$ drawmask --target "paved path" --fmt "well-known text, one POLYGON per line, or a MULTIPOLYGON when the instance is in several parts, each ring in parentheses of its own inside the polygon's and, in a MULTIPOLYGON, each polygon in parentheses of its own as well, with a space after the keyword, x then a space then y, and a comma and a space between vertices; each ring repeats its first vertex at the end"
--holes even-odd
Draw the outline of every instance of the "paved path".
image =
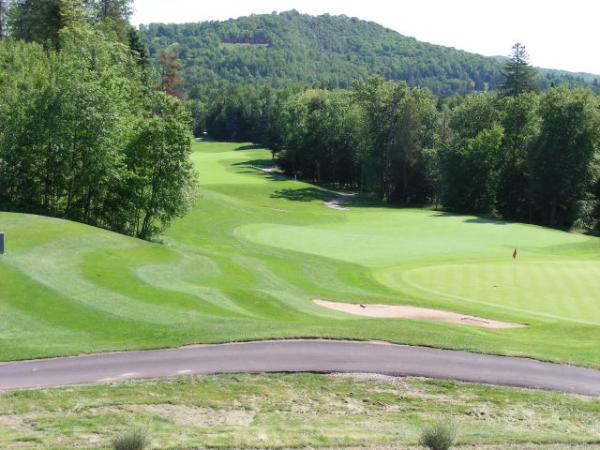
POLYGON ((295 340, 291 341, 270 341, 216 345, 202 345, 173 349, 100 354, 30 361, 0 363, 0 389, 36 388, 75 384, 94 384, 130 379, 165 377, 190 374, 282 372, 347 372, 378 373, 396 376, 417 376, 552 390, 596 396, 600 396, 600 371, 578 367, 546 363, 523 358, 503 357, 428 348, 364 342, 313 340, 295 340))

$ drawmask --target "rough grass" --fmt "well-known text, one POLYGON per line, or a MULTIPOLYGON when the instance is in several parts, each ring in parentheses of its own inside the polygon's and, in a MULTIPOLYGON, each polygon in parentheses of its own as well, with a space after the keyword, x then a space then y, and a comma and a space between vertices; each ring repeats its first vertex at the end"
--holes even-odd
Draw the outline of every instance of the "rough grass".
POLYGON ((600 239, 538 227, 446 214, 430 210, 384 208, 361 197, 349 201, 350 211, 335 211, 322 205, 336 193, 258 170, 272 164, 269 152, 250 146, 210 142, 195 144, 194 160, 200 173, 201 193, 193 210, 164 233, 161 244, 144 242, 71 222, 20 214, 0 213, 0 230, 7 232, 7 254, 0 258, 0 361, 100 351, 175 346, 192 343, 291 337, 322 337, 383 340, 501 354, 521 355, 600 367, 600 295, 597 282, 600 271, 600 239), (347 302, 405 304, 444 309, 493 319, 530 324, 523 330, 486 330, 458 325, 398 319, 365 319, 327 310, 311 303, 316 298, 347 302), (517 261, 511 259, 513 247, 520 249, 517 261))
POLYGON ((0 393, 0 449, 109 449, 115 436, 137 427, 148 431, 152 438, 152 449, 233 448, 416 448, 424 426, 441 419, 452 421, 458 431, 457 448, 550 448, 557 449, 577 445, 592 447, 600 446, 600 400, 578 396, 421 379, 400 379, 378 376, 332 376, 301 374, 297 375, 235 375, 207 376, 144 382, 132 382, 110 386, 98 386, 0 393))

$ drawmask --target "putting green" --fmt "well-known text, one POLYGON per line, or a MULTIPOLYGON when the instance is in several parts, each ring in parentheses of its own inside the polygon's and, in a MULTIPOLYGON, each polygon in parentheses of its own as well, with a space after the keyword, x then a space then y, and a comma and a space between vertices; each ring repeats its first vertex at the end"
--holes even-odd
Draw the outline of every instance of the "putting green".
POLYGON ((356 208, 350 211, 340 211, 338 220, 325 223, 305 223, 301 225, 284 225, 265 223, 243 225, 236 230, 237 235, 257 243, 323 256, 374 267, 384 267, 401 263, 416 262, 428 263, 432 261, 458 260, 463 261, 471 259, 478 261, 494 259, 511 261, 514 247, 520 250, 519 260, 542 256, 567 254, 566 249, 581 245, 585 248, 598 245, 597 240, 583 235, 562 232, 535 226, 488 221, 479 218, 444 214, 436 211, 407 209, 395 210, 356 208))
POLYGON ((433 266, 409 270, 388 270, 382 278, 391 286, 407 284, 428 294, 456 300, 460 302, 472 302, 548 318, 563 319, 592 324, 600 325, 600 309, 598 299, 600 295, 600 263, 596 261, 571 261, 567 260, 549 261, 517 261, 508 263, 460 264, 433 266))
POLYGON ((0 258, 0 361, 86 352, 175 346, 194 343, 275 338, 306 337, 373 339, 502 354, 521 355, 600 367, 600 277, 600 239, 532 226, 443 213, 426 209, 389 209, 361 197, 351 200, 347 212, 327 208, 323 203, 336 197, 335 192, 261 171, 272 164, 270 152, 247 145, 207 142, 195 144, 193 158, 200 176, 200 195, 191 211, 168 229, 156 244, 67 221, 22 214, 0 213, 0 230, 7 233, 7 253, 0 258), (401 304, 434 308, 502 321, 529 324, 523 329, 498 330, 419 320, 361 318, 319 307, 311 301, 317 298, 354 303, 401 304), (517 262, 511 256, 514 248, 520 249, 517 262))

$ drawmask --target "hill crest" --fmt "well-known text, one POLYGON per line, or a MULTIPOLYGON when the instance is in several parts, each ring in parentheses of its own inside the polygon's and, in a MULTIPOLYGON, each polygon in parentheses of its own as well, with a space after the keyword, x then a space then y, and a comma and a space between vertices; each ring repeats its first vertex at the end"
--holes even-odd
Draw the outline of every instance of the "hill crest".
MULTIPOLYGON (((342 15, 329 15, 311 16, 294 10, 280 13, 250 15, 229 20, 179 24, 148 24, 141 27, 152 56, 156 58, 162 48, 168 48, 177 54, 183 62, 185 80, 188 92, 193 97, 202 90, 223 87, 230 83, 259 83, 278 87, 292 84, 346 88, 356 80, 376 75, 393 80, 404 80, 410 85, 430 88, 434 93, 444 96, 495 89, 503 79, 502 71, 503 65, 498 59, 435 44, 426 43, 399 33, 376 23, 342 15)), ((576 74, 548 70, 539 72, 538 81, 542 90, 553 84, 585 84, 590 81, 576 74)))

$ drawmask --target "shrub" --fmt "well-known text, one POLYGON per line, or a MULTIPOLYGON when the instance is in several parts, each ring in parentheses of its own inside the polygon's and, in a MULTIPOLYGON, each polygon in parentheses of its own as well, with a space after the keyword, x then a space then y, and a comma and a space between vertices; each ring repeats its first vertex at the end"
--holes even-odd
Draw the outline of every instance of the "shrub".
POLYGON ((420 438, 420 445, 428 448, 431 450, 448 450, 454 445, 456 437, 456 431, 454 425, 451 423, 438 421, 430 425, 423 429, 420 438))
POLYGON ((114 450, 142 450, 149 446, 150 442, 147 434, 144 430, 140 429, 134 429, 123 433, 116 437, 113 441, 113 446, 114 450))

